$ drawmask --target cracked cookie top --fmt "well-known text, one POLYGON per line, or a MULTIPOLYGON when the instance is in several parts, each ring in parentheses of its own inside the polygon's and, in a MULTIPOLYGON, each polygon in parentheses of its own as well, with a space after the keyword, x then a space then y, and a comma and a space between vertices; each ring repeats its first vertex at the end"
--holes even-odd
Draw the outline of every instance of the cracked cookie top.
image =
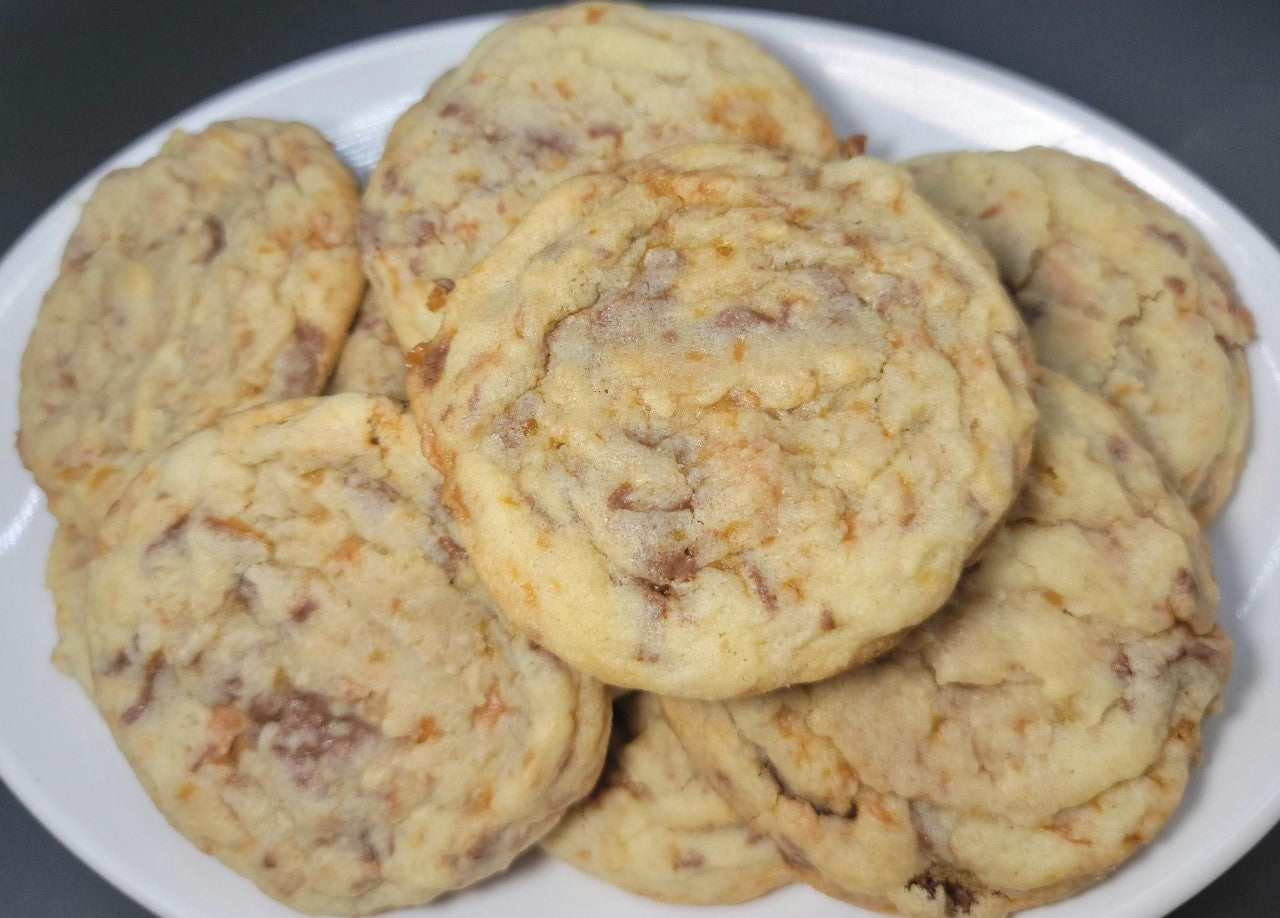
POLYGON ((655 899, 690 904, 727 904, 748 901, 795 879, 771 841, 748 826, 698 773, 661 713, 659 698, 648 693, 630 693, 615 701, 610 753, 598 785, 592 795, 572 809, 542 844, 552 854, 629 891, 655 899))
POLYGON ((1208 523, 1226 501, 1242 468, 1250 420, 1249 381, 1243 346, 1253 338, 1253 319, 1239 300, 1225 268, 1200 235, 1185 220, 1103 164, 1045 147, 1012 152, 948 153, 920 157, 906 164, 924 197, 977 235, 992 253, 1030 328, 1039 362, 1066 375, 1118 407, 1201 522, 1208 523))
POLYGON ((773 837, 788 860, 819 888, 868 907, 927 916, 993 916, 1067 895, 1098 880, 1152 837, 1175 809, 1200 749, 1200 722, 1219 694, 1230 670, 1231 644, 1214 622, 1217 593, 1206 543, 1195 520, 1111 407, 1066 379, 1046 371, 1039 388, 1040 424, 1026 485, 1002 527, 944 609, 879 660, 823 683, 720 704, 666 700, 663 709, 695 762, 755 828, 773 837))
POLYGON ((365 192, 360 234, 366 269, 405 351, 433 336, 452 285, 515 225, 529 207, 562 180, 591 171, 611 171, 626 162, 679 142, 702 140, 744 141, 826 157, 835 151, 835 138, 827 118, 799 81, 781 64, 737 31, 628 4, 584 3, 538 11, 508 21, 481 41, 462 64, 439 79, 424 99, 399 118, 365 192))
POLYGON ((984 256, 912 192, 905 173, 867 156, 834 163, 733 145, 694 144, 647 158, 612 175, 568 181, 549 196, 453 291, 439 336, 412 352, 406 386, 424 433, 424 449, 446 476, 445 497, 481 575, 506 618, 576 666, 618 685, 698 698, 728 697, 826 677, 880 652, 944 603, 965 564, 1011 502, 1028 458, 1034 417, 1024 328, 984 256))
POLYGON ((322 136, 303 124, 243 119, 213 125, 197 135, 175 132, 154 159, 107 175, 93 192, 63 255, 60 273, 44 300, 21 364, 19 453, 47 495, 53 513, 92 538, 111 504, 147 457, 232 411, 274 399, 320 394, 364 287, 355 237, 357 190, 355 179, 322 136))
POLYGON ((604 688, 503 626, 493 612, 438 503, 439 477, 420 456, 416 432, 402 407, 382 397, 342 395, 277 403, 240 413, 160 454, 131 484, 104 524, 99 555, 90 567, 87 616, 98 705, 139 778, 166 817, 191 840, 294 908, 310 912, 366 913, 418 903, 501 870, 593 786, 605 754, 610 714, 604 688))

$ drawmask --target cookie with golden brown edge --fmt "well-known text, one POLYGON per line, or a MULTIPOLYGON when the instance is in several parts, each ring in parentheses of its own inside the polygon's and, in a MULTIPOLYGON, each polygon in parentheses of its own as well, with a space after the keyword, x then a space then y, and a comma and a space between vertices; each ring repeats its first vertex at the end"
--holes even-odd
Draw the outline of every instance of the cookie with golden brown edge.
POLYGON ((610 723, 606 689, 500 624, 438 504, 439 477, 421 457, 415 429, 401 406, 385 398, 339 395, 276 403, 241 412, 161 453, 137 476, 108 516, 89 576, 87 619, 97 701, 120 746, 160 810, 189 839, 292 907, 309 912, 366 913, 418 903, 501 870, 593 787, 604 758, 610 723))
POLYGON ((355 240, 357 185, 323 136, 302 124, 243 119, 213 125, 197 135, 175 132, 156 156, 139 166, 110 173, 96 187, 64 252, 59 276, 45 297, 21 364, 19 453, 47 495, 53 514, 92 538, 111 504, 147 457, 229 412, 269 400, 320 393, 364 287, 355 240))
POLYGON ((946 601, 964 565, 1010 504, 1028 458, 1034 417, 1025 330, 983 254, 913 193, 905 173, 867 156, 832 163, 742 146, 702 144, 674 148, 607 175, 570 180, 542 201, 453 291, 438 338, 412 352, 406 385, 424 434, 424 450, 446 474, 446 499, 479 572, 507 619, 571 663, 614 684, 681 696, 723 698, 824 678, 883 651, 946 601))
POLYGON ((1062 897, 1098 881, 1152 837, 1175 810, 1199 754, 1201 720, 1214 705, 1230 670, 1231 644, 1214 622, 1217 595, 1207 545, 1193 517, 1110 405, 1047 370, 1039 390, 1040 425, 1026 486, 1004 524, 945 609, 882 658, 827 682, 719 704, 666 700, 663 710, 698 766, 754 828, 771 836, 798 871, 822 890, 865 906, 920 916, 994 916, 1062 897))
POLYGON ((385 311, 371 290, 366 291, 355 320, 344 342, 331 378, 326 388, 326 394, 353 392, 384 395, 402 402, 405 400, 404 383, 405 362, 404 354, 385 316, 385 311))
POLYGON ((786 68, 743 35, 721 27, 627 4, 585 3, 537 11, 509 21, 483 39, 460 66, 446 74, 396 124, 364 194, 361 239, 366 269, 405 351, 435 335, 442 307, 453 284, 515 225, 529 207, 562 180, 591 171, 612 171, 623 163, 677 143, 698 140, 745 141, 827 157, 836 149, 829 120, 799 81, 786 68))
POLYGON ((1240 301, 1225 268, 1201 236, 1182 218, 1103 164, 1045 147, 1012 152, 946 153, 917 158, 907 164, 923 195, 979 237, 993 254, 1028 323, 1040 361, 1100 395, 1119 408, 1201 522, 1209 523, 1226 501, 1242 468, 1250 421, 1249 379, 1243 346, 1254 337, 1252 317, 1240 301))
POLYGON ((795 879, 771 841, 748 827, 736 813, 699 775, 662 715, 657 697, 646 693, 631 693, 615 701, 610 754, 594 794, 573 808, 541 844, 554 855, 631 892, 659 900, 693 904, 726 904, 748 901, 795 879))
POLYGON ((92 681, 84 622, 85 595, 89 564, 93 557, 94 543, 73 525, 63 523, 56 529, 49 551, 46 566, 45 583, 54 600, 57 641, 52 654, 52 661, 61 672, 76 679, 86 691, 92 694, 92 681))

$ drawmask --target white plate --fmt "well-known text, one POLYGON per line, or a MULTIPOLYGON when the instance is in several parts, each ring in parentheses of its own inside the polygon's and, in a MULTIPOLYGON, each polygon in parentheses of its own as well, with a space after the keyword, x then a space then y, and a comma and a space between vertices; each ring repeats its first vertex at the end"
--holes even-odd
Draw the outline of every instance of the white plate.
MULTIPOLYGON (((1235 670, 1222 713, 1208 725, 1206 765, 1194 775, 1183 807, 1150 847, 1094 890, 1036 913, 1046 916, 1155 916, 1164 914, 1222 873, 1280 818, 1280 719, 1272 714, 1280 689, 1280 595, 1280 475, 1280 435, 1269 422, 1280 406, 1280 314, 1268 308, 1280 281, 1280 255, 1246 219, 1203 183, 1139 138, 1064 98, 995 68, 917 43, 839 24, 778 15, 701 9, 688 12, 747 32, 793 67, 832 114, 839 131, 869 133, 871 153, 896 159, 935 149, 1053 144, 1108 162, 1191 219, 1218 249, 1256 315, 1261 342, 1250 349, 1257 427, 1241 488, 1211 532, 1222 596, 1221 618, 1237 644, 1235 670)), ((172 126, 198 129, 217 119, 248 115, 299 119, 316 125, 362 173, 373 164, 390 124, 444 68, 459 60, 498 19, 485 16, 412 30, 316 56, 225 92, 138 140, 69 192, 23 236, 0 265, 0 443, 0 604, 0 774, 27 806, 75 853, 136 900, 164 916, 294 915, 179 837, 149 803, 86 697, 47 662, 54 638, 51 601, 42 584, 42 570, 54 523, 14 450, 19 356, 83 202, 105 170, 139 162, 156 151, 172 126)), ((628 896, 561 863, 534 856, 504 876, 418 912, 422 915, 716 915, 729 909, 678 909, 628 896)), ((731 911, 734 916, 849 915, 855 909, 795 886, 731 911)))

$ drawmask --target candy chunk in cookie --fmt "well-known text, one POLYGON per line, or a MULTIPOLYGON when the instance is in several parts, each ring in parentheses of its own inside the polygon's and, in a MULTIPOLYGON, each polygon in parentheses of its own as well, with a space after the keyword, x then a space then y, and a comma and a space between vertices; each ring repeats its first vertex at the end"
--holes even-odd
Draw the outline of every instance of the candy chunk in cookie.
POLYGON ((1254 337, 1252 317, 1240 301, 1225 268, 1200 235, 1184 219, 1104 165, 1045 147, 1012 152, 948 153, 920 157, 906 164, 923 195, 974 233, 990 249, 1029 326, 1040 361, 1102 396, 1120 409, 1202 524, 1211 521, 1228 498, 1242 467, 1250 423, 1249 377, 1243 346, 1254 337))
POLYGON ((542 845, 554 855, 631 892, 659 900, 693 904, 728 904, 751 900, 795 879, 774 845, 765 836, 751 829, 696 771, 662 714, 658 698, 647 693, 631 693, 616 701, 610 756, 595 792, 569 812, 542 845))
POLYGON ((355 179, 322 136, 303 124, 243 119, 213 125, 197 135, 175 132, 156 156, 139 166, 110 173, 96 187, 64 252, 60 274, 44 299, 21 366, 19 453, 47 495, 53 513, 92 539, 110 506, 147 457, 232 411, 274 399, 320 394, 364 288, 355 239, 357 192, 355 179))
POLYGON ((439 336, 411 353, 407 386, 428 454, 446 476, 445 498, 482 577, 506 618, 572 664, 613 684, 690 697, 728 697, 826 677, 883 651, 946 601, 963 567, 1011 502, 1027 462, 1034 417, 1025 330, 983 255, 912 192, 906 174, 867 156, 833 163, 741 146, 702 144, 677 147, 621 170, 567 182, 541 202, 452 293, 439 336))
POLYGON ((371 282, 405 351, 433 336, 454 283, 499 241, 536 201, 561 181, 590 171, 611 171, 626 162, 680 142, 699 140, 743 141, 827 157, 835 152, 835 138, 827 118, 802 84, 785 67, 742 34, 717 26, 627 4, 583 3, 533 12, 509 21, 483 39, 461 65, 440 78, 425 97, 398 120, 364 194, 360 243, 371 282))
POLYGON ((87 618, 97 701, 120 746, 162 813, 189 839, 291 906, 307 912, 367 913, 419 903, 503 869, 592 787, 605 756, 610 710, 604 688, 499 623, 438 503, 439 477, 421 457, 413 423, 393 401, 358 394, 278 403, 244 411, 162 453, 133 481, 103 526, 103 553, 91 564, 87 618))
POLYGON ((1174 812, 1200 750, 1200 725, 1228 679, 1232 645, 1214 622, 1217 594, 1206 543, 1193 516, 1162 479, 1157 465, 1105 402, 1047 371, 1038 392, 1041 420, 1026 486, 980 561, 966 574, 949 606, 876 662, 822 683, 720 704, 666 700, 663 710, 696 763, 755 829, 771 836, 794 867, 819 889, 868 907, 922 916, 995 916, 1065 896, 1098 881, 1151 838, 1174 812))

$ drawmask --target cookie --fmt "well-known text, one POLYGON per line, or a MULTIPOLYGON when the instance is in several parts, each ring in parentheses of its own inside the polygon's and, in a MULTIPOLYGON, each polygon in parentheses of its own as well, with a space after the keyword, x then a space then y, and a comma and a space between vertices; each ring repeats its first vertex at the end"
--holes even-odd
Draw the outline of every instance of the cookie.
POLYGON ((405 351, 432 337, 440 323, 440 312, 454 283, 514 225, 531 205, 562 180, 591 171, 612 171, 623 163, 685 140, 747 141, 826 157, 835 150, 834 134, 825 115, 791 72, 745 37, 724 28, 626 4, 585 3, 539 11, 510 20, 483 39, 460 66, 446 74, 395 125, 363 198, 361 242, 367 272, 405 351))
POLYGON ((1253 319, 1238 298, 1227 271, 1203 239, 1184 219, 1104 165, 1053 149, 1033 148, 1014 152, 937 154, 908 162, 921 194, 978 236, 991 251, 1030 328, 1040 362, 1064 374, 1118 407, 1202 524, 1213 519, 1230 494, 1242 467, 1250 421, 1249 377, 1243 347, 1253 336, 1253 319))
POLYGON ((661 713, 658 698, 646 693, 632 693, 615 701, 610 756, 594 794, 571 810, 543 843, 543 847, 561 859, 629 891, 658 900, 692 904, 729 904, 750 900, 795 879, 775 847, 764 836, 751 830, 722 798, 698 775, 661 713))
POLYGON ((404 383, 405 362, 404 354, 385 316, 385 311, 370 290, 366 292, 355 320, 342 347, 332 376, 326 388, 326 395, 344 392, 359 392, 384 395, 402 402, 405 400, 404 383))
POLYGON ((111 504, 148 456, 233 410, 269 400, 320 393, 364 286, 355 241, 357 189, 354 178, 321 135, 305 125, 245 119, 214 125, 196 136, 176 131, 156 156, 138 167, 111 172, 95 189, 63 254, 59 276, 45 297, 21 364, 19 453, 47 495, 54 515, 92 538, 111 504))
POLYGON ((269 404, 234 415, 157 456, 131 483, 103 526, 101 555, 90 566, 87 620, 97 701, 122 750, 162 813, 189 839, 294 908, 309 912, 366 913, 418 903, 496 872, 547 831, 566 808, 590 791, 602 766, 609 729, 609 703, 604 688, 500 625, 438 503, 439 477, 420 456, 415 430, 402 407, 387 399, 353 394, 269 404))
POLYGON ((1228 678, 1232 645, 1214 623, 1217 593, 1206 543, 1188 508, 1163 482, 1158 467, 1107 403, 1048 371, 1039 391, 1040 425, 1026 487, 980 561, 966 574, 949 606, 880 659, 827 682, 719 704, 664 700, 664 710, 690 754, 715 786, 819 888, 867 907, 917 915, 994 916, 1055 899, 1096 882, 1153 836, 1176 808, 1200 749, 1200 724, 1228 678))
POLYGON ((612 684, 689 697, 729 697, 827 677, 881 652, 946 601, 965 563, 1011 502, 1029 454, 1034 415, 1024 328, 983 254, 913 193, 905 173, 866 156, 831 163, 736 145, 694 144, 649 157, 613 175, 567 181, 539 204, 452 292, 438 338, 410 353, 406 387, 424 434, 424 450, 448 480, 445 495, 481 576, 507 619, 575 666, 612 684))
POLYGON ((71 524, 60 524, 56 530, 49 551, 46 567, 45 582, 54 600, 57 641, 51 657, 52 661, 61 672, 76 679, 87 692, 92 694, 92 680, 87 642, 84 626, 84 613, 88 568, 94 553, 93 542, 71 524))

